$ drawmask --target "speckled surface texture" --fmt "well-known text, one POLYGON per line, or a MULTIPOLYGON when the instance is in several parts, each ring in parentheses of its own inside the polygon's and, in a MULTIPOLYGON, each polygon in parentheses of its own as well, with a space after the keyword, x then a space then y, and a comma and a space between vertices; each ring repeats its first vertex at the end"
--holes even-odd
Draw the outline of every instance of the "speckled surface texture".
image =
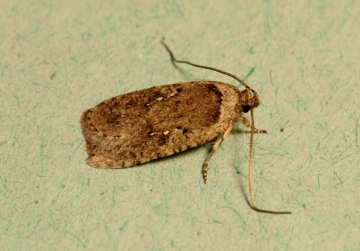
POLYGON ((359 148, 360 16, 360 1, 162 1, 143 0, 127 1, 38 1, 2 0, 0 4, 0 160, 0 250, 337 250, 360 250, 359 148), (237 85, 236 81, 216 73, 183 65, 178 69, 171 64, 168 54, 159 42, 163 37, 177 57, 228 71, 242 78, 259 93, 262 104, 255 110, 255 127, 268 130, 269 135, 255 135, 254 194, 256 203, 261 208, 292 211, 293 215, 268 215, 255 212, 248 205, 247 169, 249 149, 249 137, 241 123, 237 123, 229 138, 225 140, 212 160, 208 174, 208 185, 204 184, 201 172, 203 163, 211 147, 210 144, 132 168, 116 170, 99 170, 86 165, 85 144, 79 121, 83 111, 111 97, 152 86, 199 80, 213 80, 237 85))

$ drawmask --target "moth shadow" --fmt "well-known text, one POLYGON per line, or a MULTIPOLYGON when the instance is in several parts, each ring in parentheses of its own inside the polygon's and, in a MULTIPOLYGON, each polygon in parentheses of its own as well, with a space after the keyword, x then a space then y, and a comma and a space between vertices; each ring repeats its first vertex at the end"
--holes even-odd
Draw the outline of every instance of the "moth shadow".
MULTIPOLYGON (((171 155, 162 157, 157 159, 151 160, 147 162, 137 164, 136 166, 129 167, 127 168, 142 167, 150 163, 154 164, 171 165, 171 163, 175 163, 175 161, 179 161, 180 158, 185 156, 188 155, 192 154, 197 151, 201 148, 205 146, 206 144, 198 146, 176 153, 175 153, 171 155)), ((207 148, 211 149, 211 145, 207 148)))
POLYGON ((233 128, 231 132, 233 134, 249 134, 252 132, 250 131, 245 129, 239 128, 233 128))
POLYGON ((177 69, 182 77, 190 82, 194 81, 194 79, 197 79, 192 75, 188 73, 188 72, 184 70, 173 61, 172 62, 173 66, 177 69))

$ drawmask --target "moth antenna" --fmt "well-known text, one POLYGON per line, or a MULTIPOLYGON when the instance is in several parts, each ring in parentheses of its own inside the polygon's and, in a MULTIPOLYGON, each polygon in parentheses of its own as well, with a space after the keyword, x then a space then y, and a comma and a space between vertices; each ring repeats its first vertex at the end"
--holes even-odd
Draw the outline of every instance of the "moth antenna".
POLYGON ((261 209, 256 206, 253 198, 252 187, 252 172, 253 152, 253 142, 255 126, 254 123, 254 114, 253 109, 250 109, 251 117, 251 128, 250 145, 249 162, 248 173, 249 191, 250 201, 250 205, 252 209, 258 212, 273 214, 291 214, 291 212, 285 211, 277 211, 267 210, 261 209))
MULTIPOLYGON (((253 108, 250 109, 251 115, 251 125, 250 148, 249 158, 248 179, 249 187, 250 203, 250 207, 254 210, 258 212, 273 214, 291 214, 291 212, 285 211, 274 211, 261 209, 256 206, 254 202, 252 190, 252 173, 253 151, 253 141, 255 129, 254 120, 254 115, 253 108)), ((201 65, 182 60, 177 60, 174 55, 170 49, 165 43, 166 42, 162 41, 161 42, 170 55, 171 57, 172 62, 189 64, 190 65, 196 67, 210 70, 218 72, 233 78, 243 85, 245 88, 249 89, 254 93, 252 94, 256 95, 256 92, 245 83, 244 81, 232 74, 216 68, 201 65)))
POLYGON ((168 52, 170 54, 172 62, 189 64, 195 67, 206 69, 218 72, 233 78, 234 79, 241 83, 244 87, 249 89, 253 92, 255 91, 249 87, 244 81, 232 74, 216 68, 201 65, 192 63, 187 61, 181 60, 177 60, 174 55, 170 49, 165 43, 166 42, 162 41, 161 42, 168 52))

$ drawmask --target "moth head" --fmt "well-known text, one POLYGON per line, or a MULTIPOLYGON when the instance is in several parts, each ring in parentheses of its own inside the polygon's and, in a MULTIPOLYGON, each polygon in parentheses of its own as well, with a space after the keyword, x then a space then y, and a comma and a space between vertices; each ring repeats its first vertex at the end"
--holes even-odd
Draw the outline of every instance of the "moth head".
POLYGON ((257 93, 257 92, 250 88, 246 88, 245 90, 241 91, 241 95, 240 100, 243 112, 246 113, 250 110, 251 110, 259 106, 260 103, 259 96, 257 93))

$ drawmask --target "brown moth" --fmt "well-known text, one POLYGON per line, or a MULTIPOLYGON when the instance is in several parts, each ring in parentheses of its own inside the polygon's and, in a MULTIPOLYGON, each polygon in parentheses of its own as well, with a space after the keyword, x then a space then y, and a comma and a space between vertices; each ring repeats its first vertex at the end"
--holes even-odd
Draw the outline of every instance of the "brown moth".
POLYGON ((207 183, 207 168, 211 158, 222 142, 230 133, 236 121, 240 120, 246 127, 251 128, 249 171, 249 186, 251 207, 255 210, 260 212, 280 214, 287 214, 291 212, 281 212, 265 210, 257 208, 253 200, 251 180, 251 174, 253 150, 253 133, 266 133, 266 131, 255 128, 253 111, 260 103, 258 94, 243 81, 232 74, 210 67, 198 65, 185 61, 176 60, 169 48, 162 42, 169 53, 173 62, 189 64, 193 66, 216 71, 229 76, 239 81, 246 88, 240 92, 234 85, 212 81, 201 81, 158 86, 117 96, 102 102, 96 106, 84 112, 81 119, 81 124, 86 143, 86 148, 88 155, 87 161, 89 165, 98 168, 125 168, 184 151, 190 148, 198 146, 215 139, 213 147, 203 166, 203 172, 204 182, 207 183), (241 114, 251 111, 251 122, 241 114))

